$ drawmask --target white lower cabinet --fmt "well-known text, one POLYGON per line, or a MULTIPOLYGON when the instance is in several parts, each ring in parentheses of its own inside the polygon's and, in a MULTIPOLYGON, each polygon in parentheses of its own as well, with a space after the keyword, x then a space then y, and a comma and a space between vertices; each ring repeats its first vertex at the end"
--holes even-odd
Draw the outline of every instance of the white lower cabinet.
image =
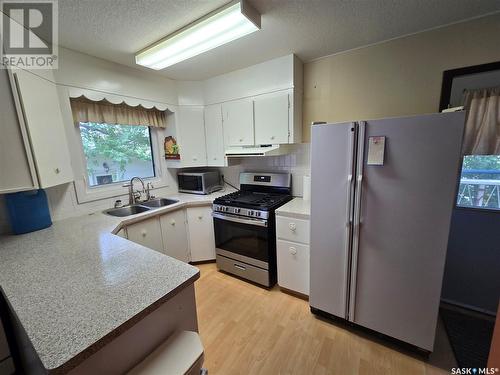
POLYGON ((277 260, 278 284, 282 287, 305 295, 309 295, 309 259, 310 251, 308 245, 281 240, 277 240, 277 260))
POLYGON ((164 249, 162 237, 162 233, 160 225, 160 220, 158 216, 153 217, 131 225, 127 226, 127 235, 128 239, 134 242, 144 246, 158 251, 163 253, 164 249))
POLYGON ((290 218, 292 217, 276 216, 276 223, 277 251, 277 263, 278 283, 280 287, 309 296, 310 264, 309 231, 309 220, 290 218))
POLYGON ((179 210, 160 216, 160 221, 163 240, 164 250, 165 254, 182 261, 186 262, 190 261, 189 253, 188 238, 186 223, 186 217, 185 210, 179 210))
POLYGON ((215 245, 213 221, 211 214, 212 210, 211 206, 205 206, 203 207, 195 207, 187 208, 187 217, 189 237, 189 243, 191 255, 191 261, 196 262, 198 261, 215 260, 215 245))
POLYGON ((152 217, 128 226, 117 233, 120 236, 125 237, 134 242, 158 251, 177 259, 186 262, 192 261, 197 262, 202 261, 215 260, 215 243, 213 221, 211 214, 212 210, 211 206, 202 206, 200 207, 192 207, 185 209, 181 209, 158 216, 152 217))

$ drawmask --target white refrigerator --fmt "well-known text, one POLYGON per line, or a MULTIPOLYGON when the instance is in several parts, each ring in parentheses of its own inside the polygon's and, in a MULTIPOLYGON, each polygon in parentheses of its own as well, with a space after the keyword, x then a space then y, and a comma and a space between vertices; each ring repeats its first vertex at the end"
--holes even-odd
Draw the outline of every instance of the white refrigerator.
POLYGON ((464 125, 464 112, 330 124, 312 125, 311 172, 310 306, 313 313, 327 313, 410 344, 426 351, 432 351, 434 342, 451 215, 455 200, 461 157, 461 147, 464 125))

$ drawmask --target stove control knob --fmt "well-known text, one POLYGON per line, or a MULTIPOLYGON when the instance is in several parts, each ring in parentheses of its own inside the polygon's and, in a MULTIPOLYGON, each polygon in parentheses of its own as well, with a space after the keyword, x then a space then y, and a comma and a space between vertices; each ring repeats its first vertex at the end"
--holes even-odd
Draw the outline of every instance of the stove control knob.
POLYGON ((255 215, 255 216, 260 217, 261 213, 260 212, 256 212, 255 215))
POLYGON ((241 209, 239 208, 235 208, 234 211, 234 213, 240 213, 241 211, 241 209))
POLYGON ((252 211, 248 211, 248 215, 251 216, 255 215, 254 214, 254 212, 252 211))
POLYGON ((229 207, 223 207, 223 211, 227 212, 228 210, 229 212, 229 207))

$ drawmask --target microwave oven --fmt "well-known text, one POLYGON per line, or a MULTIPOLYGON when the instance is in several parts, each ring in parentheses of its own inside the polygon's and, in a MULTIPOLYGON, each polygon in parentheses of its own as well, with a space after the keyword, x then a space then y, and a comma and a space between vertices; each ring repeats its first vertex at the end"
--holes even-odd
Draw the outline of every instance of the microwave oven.
POLYGON ((178 191, 180 192, 196 194, 209 194, 216 191, 221 190, 223 187, 220 180, 220 176, 218 171, 212 171, 208 172, 182 172, 177 174, 178 182, 178 191))

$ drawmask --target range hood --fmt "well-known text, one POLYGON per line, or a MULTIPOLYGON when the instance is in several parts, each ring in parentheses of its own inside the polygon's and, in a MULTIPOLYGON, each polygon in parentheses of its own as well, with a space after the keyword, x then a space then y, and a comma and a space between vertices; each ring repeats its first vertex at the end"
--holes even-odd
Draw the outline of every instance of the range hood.
POLYGON ((271 156, 275 156, 288 154, 293 150, 293 145, 286 144, 284 145, 275 145, 255 146, 233 147, 225 150, 225 156, 229 158, 232 157, 254 157, 271 156))

